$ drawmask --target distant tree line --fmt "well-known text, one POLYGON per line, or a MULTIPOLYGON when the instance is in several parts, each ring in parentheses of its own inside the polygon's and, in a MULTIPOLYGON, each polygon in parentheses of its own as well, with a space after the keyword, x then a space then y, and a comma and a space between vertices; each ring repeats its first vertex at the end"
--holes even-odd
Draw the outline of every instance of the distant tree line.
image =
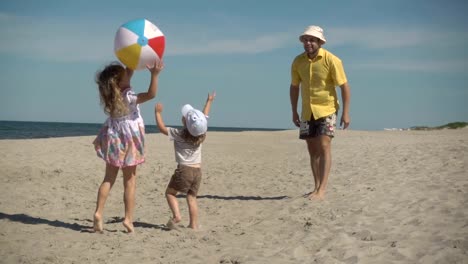
POLYGON ((444 125, 435 127, 421 126, 416 126, 409 128, 412 130, 428 130, 445 129, 454 129, 463 128, 467 126, 468 126, 468 122, 453 122, 444 125))

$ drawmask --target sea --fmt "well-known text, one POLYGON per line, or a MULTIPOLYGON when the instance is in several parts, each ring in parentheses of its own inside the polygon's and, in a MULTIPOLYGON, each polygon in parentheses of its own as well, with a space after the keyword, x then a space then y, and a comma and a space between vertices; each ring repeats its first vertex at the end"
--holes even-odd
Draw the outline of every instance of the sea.
MULTIPOLYGON (((42 122, 20 121, 0 121, 0 139, 25 139, 48 138, 64 137, 85 136, 97 135, 103 124, 91 123, 78 123, 56 122, 42 122)), ((280 131, 286 129, 264 128, 252 128, 230 127, 209 127, 209 131, 237 132, 246 131, 280 131)), ((148 134, 155 133, 159 133, 156 125, 145 125, 145 132, 148 134)), ((180 126, 170 126, 173 127, 180 128, 180 126)))

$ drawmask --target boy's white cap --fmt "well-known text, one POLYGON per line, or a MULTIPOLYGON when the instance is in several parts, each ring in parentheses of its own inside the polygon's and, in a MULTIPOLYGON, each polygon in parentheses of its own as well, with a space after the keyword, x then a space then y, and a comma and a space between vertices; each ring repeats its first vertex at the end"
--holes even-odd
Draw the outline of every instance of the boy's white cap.
POLYGON ((309 26, 308 26, 300 36, 299 39, 301 42, 303 36, 307 35, 315 37, 319 39, 324 43, 321 44, 325 44, 326 42, 326 40, 323 33, 323 29, 321 27, 313 25, 309 26))
POLYGON ((203 112, 193 108, 191 105, 187 104, 182 107, 181 113, 182 111, 182 116, 185 118, 186 126, 189 132, 192 136, 199 136, 206 133, 207 129, 207 121, 206 117, 203 112))

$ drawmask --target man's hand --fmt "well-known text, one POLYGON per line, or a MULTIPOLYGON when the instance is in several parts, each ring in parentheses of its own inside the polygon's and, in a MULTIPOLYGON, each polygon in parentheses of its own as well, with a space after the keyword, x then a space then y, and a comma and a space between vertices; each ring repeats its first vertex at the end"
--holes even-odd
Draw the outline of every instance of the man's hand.
POLYGON ((292 120, 295 125, 295 126, 300 127, 300 120, 299 116, 297 112, 293 113, 293 115, 292 120))
POLYGON ((349 127, 350 121, 349 115, 345 114, 343 114, 341 118, 340 125, 341 128, 342 126, 342 129, 347 129, 349 127))

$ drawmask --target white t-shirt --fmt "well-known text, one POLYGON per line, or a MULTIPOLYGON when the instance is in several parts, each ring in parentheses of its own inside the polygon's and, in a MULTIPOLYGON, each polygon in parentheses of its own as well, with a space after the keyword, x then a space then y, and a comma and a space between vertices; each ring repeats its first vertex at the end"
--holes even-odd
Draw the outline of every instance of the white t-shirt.
POLYGON ((197 146, 191 143, 184 140, 181 135, 184 130, 175 128, 168 127, 168 133, 169 139, 174 141, 175 157, 177 163, 182 165, 186 165, 201 164, 201 154, 202 144, 197 146))

